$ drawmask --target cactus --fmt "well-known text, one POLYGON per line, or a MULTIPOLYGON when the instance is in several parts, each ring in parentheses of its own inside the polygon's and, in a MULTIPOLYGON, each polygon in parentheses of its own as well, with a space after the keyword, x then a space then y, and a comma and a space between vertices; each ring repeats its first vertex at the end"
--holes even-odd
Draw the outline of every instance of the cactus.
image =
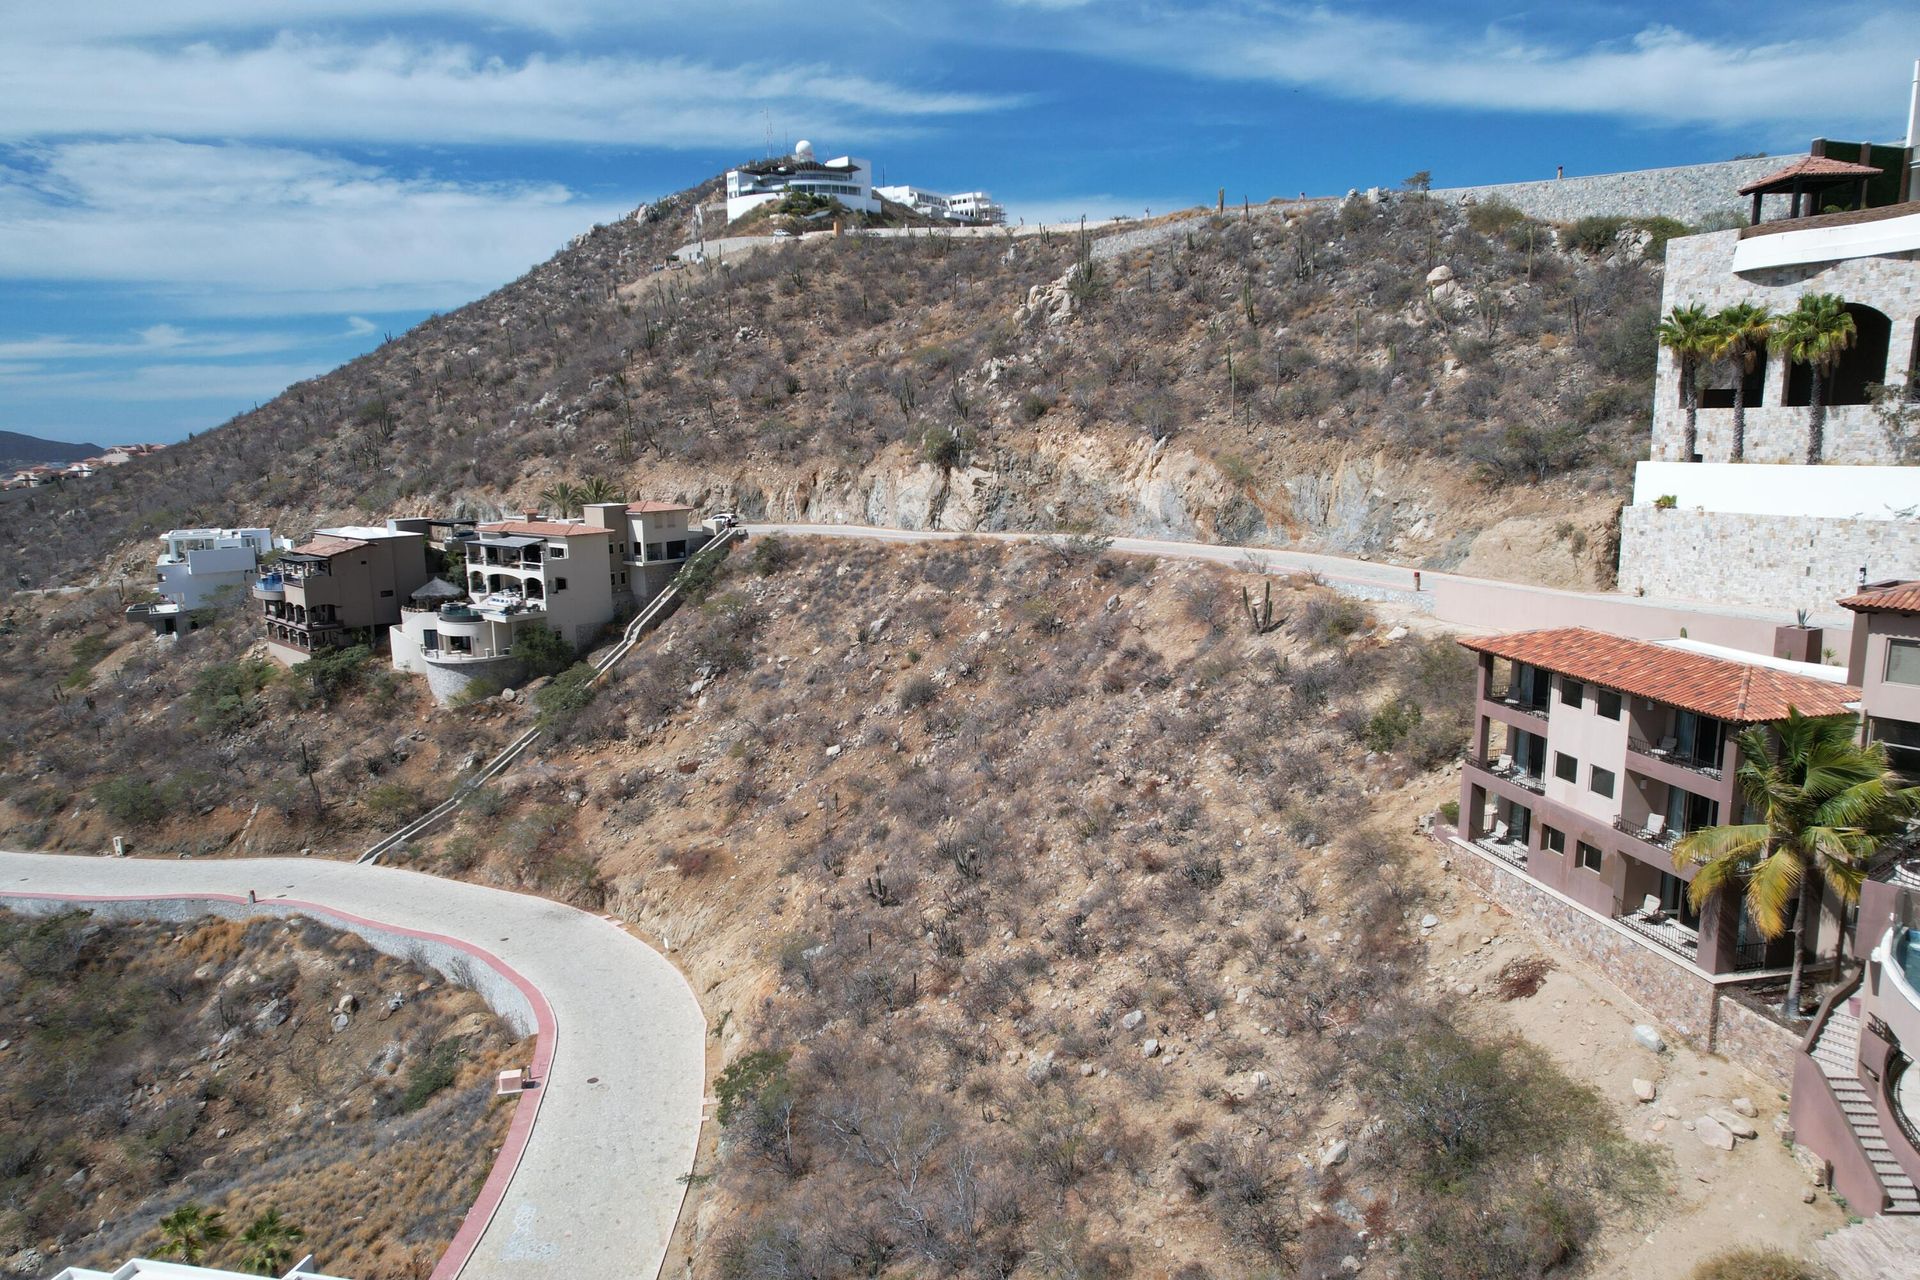
POLYGON ((1275 618, 1270 580, 1264 584, 1262 605, 1256 608, 1246 587, 1242 588, 1243 608, 1255 635, 1269 634, 1287 620, 1285 615, 1275 618))
POLYGON ((886 884, 879 868, 876 872, 865 880, 865 895, 881 907, 896 905, 898 901, 886 884))

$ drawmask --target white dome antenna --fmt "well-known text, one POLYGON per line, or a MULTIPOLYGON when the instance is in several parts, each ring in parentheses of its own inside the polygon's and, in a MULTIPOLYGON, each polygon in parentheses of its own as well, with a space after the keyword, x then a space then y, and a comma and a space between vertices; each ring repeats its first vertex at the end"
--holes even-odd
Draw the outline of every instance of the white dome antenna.
POLYGON ((814 157, 813 145, 808 141, 803 139, 796 143, 793 154, 793 158, 800 161, 812 161, 814 157))

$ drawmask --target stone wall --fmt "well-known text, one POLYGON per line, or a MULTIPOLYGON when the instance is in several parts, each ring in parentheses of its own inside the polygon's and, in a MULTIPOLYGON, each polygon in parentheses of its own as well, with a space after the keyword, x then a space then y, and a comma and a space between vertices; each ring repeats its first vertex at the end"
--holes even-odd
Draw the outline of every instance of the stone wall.
MULTIPOLYGON (((1920 320, 1920 252, 1861 257, 1825 263, 1769 268, 1736 275, 1732 266, 1739 233, 1727 230, 1669 241, 1662 304, 1663 313, 1677 306, 1700 305, 1713 312, 1737 302, 1753 302, 1779 313, 1791 311, 1806 292, 1828 292, 1881 311, 1892 324, 1883 382, 1903 382, 1920 320)), ((1786 405, 1787 367, 1782 355, 1766 361, 1764 389, 1758 403, 1747 406, 1744 462, 1805 462, 1809 409, 1786 405)), ((1897 446, 1870 405, 1839 405, 1828 409, 1822 458, 1830 462, 1865 464, 1899 463, 1897 446)), ((1685 420, 1677 360, 1663 347, 1657 357, 1652 459, 1684 461, 1685 420)), ((1697 448, 1705 462, 1731 461, 1732 409, 1700 409, 1697 448)), ((1703 372, 1701 385, 1731 385, 1726 377, 1703 372)))
POLYGON ((1671 217, 1694 224, 1714 215, 1748 216, 1751 198, 1738 195, 1739 187, 1790 164, 1794 158, 1776 156, 1685 166, 1527 182, 1435 189, 1432 196, 1450 201, 1503 202, 1539 219, 1570 222, 1586 216, 1671 217))
MULTIPOLYGON (((1843 519, 1704 512, 1635 505, 1622 511, 1619 591, 1723 605, 1774 608, 1785 614, 1802 607, 1819 616, 1833 612, 1837 599, 1854 593, 1862 565, 1870 580, 1920 577, 1920 520, 1843 519)), ((1920 499, 1920 470, 1916 470, 1916 497, 1920 499)))
POLYGON ((1717 1053, 1784 1089, 1791 1083, 1799 1041, 1792 1033, 1739 1004, 1703 974, 1692 973, 1615 927, 1530 880, 1525 874, 1499 865, 1449 838, 1442 844, 1457 872, 1549 944, 1595 963, 1598 973, 1636 1005, 1697 1049, 1717 1053))
POLYGON ((1490 860, 1454 844, 1447 846, 1453 869, 1475 884, 1485 896, 1505 908, 1535 933, 1557 947, 1594 962, 1600 974, 1638 1006, 1698 1048, 1711 1049, 1716 998, 1713 984, 1705 977, 1688 974, 1676 964, 1656 955, 1622 930, 1613 929, 1519 873, 1495 866, 1490 860))
POLYGON ((1784 1090, 1791 1086, 1800 1044, 1800 1036, 1748 1007, 1737 999, 1722 994, 1718 1001, 1713 1039, 1714 1051, 1761 1075, 1784 1090))

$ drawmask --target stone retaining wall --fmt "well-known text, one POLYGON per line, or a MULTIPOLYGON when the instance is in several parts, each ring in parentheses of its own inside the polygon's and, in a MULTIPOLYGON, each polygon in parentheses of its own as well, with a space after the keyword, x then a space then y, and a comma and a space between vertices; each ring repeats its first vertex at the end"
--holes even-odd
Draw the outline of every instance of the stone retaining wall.
POLYGON ((1706 976, 1692 973, 1525 877, 1447 840, 1442 844, 1455 870, 1549 944, 1595 963, 1600 974, 1630 1001, 1696 1049, 1717 1053, 1784 1089, 1791 1083, 1799 1041, 1793 1034, 1732 1000, 1706 976))
POLYGON ((1478 203, 1501 202, 1539 219, 1570 222, 1586 216, 1671 217, 1693 224, 1715 215, 1748 216, 1751 198, 1738 195, 1739 187, 1790 164, 1794 158, 1774 156, 1608 174, 1432 190, 1433 197, 1459 202, 1469 198, 1478 203))
MULTIPOLYGON (((1622 511, 1619 591, 1656 597, 1688 599, 1708 604, 1774 608, 1786 615, 1801 607, 1818 616, 1832 611, 1836 600, 1855 592, 1860 567, 1865 566, 1869 580, 1920 577, 1920 521, 1844 519, 1659 509, 1651 506, 1629 506, 1622 511)), ((1916 471, 1916 492, 1920 495, 1920 470, 1916 471)))

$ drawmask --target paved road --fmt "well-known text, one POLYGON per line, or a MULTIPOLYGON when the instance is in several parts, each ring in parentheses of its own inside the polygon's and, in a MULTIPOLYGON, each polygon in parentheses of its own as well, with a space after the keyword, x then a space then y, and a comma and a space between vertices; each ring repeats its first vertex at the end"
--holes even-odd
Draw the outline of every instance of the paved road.
MULTIPOLYGON (((1315 572, 1326 578, 1357 586, 1395 592, 1413 592, 1415 570, 1402 566, 1330 555, 1274 549, 1128 537, 1112 537, 1112 549, 1125 553, 1239 565, 1253 562, 1272 572, 1315 572)), ((841 524, 754 523, 745 525, 749 533, 775 533, 802 536, 831 536, 904 542, 974 538, 994 538, 1013 541, 1059 538, 1060 534, 1037 532, 981 532, 901 529, 841 524)), ((1450 575, 1422 571, 1425 584, 1450 575)))
MULTIPOLYGON (((0 852, 0 897, 45 895, 97 896, 258 895, 264 905, 283 898, 314 904, 384 925, 448 936, 490 953, 543 994, 556 1025, 551 1065, 538 1092, 537 1117, 496 1212, 486 1224, 462 1275, 463 1280, 652 1280, 663 1261, 685 1189, 675 1180, 692 1169, 701 1120, 705 1023, 696 999, 681 975, 660 954, 606 920, 547 900, 391 868, 309 859, 153 860, 0 852)), ((532 1094, 517 1105, 534 1115, 532 1094)))

